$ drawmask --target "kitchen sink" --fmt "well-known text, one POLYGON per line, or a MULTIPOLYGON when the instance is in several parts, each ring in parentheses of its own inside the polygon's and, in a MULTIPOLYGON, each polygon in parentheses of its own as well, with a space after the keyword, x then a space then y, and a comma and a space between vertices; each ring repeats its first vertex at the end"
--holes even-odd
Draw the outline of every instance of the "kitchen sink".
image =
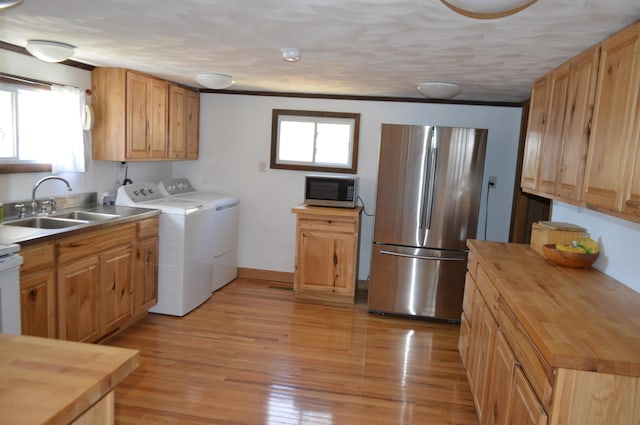
POLYGON ((58 229, 70 227, 89 223, 89 220, 77 219, 73 219, 53 217, 29 217, 31 218, 20 219, 3 223, 4 225, 35 228, 44 229, 58 229))
POLYGON ((84 211, 73 211, 73 212, 57 215, 51 218, 60 218, 76 220, 95 221, 102 221, 114 219, 120 217, 120 215, 116 214, 102 213, 98 212, 84 211))

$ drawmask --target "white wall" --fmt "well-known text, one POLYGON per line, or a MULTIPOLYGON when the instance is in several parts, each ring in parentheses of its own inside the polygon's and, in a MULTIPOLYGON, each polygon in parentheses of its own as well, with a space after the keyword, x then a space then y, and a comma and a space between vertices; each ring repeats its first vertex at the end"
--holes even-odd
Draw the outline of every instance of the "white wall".
POLYGON ((552 211, 552 220, 556 221, 572 223, 586 228, 592 238, 598 242, 600 253, 594 267, 640 293, 640 263, 638 253, 640 246, 640 224, 627 221, 611 216, 563 203, 554 201, 552 211))
MULTIPOLYGON (((189 177, 195 185, 204 188, 228 190, 241 199, 239 266, 244 267, 289 272, 294 271, 295 217, 289 209, 303 201, 303 186, 305 172, 267 169, 265 173, 259 172, 259 162, 269 165, 272 109, 292 109, 361 113, 358 168, 360 183, 359 193, 369 214, 374 210, 380 123, 423 124, 488 128, 489 132, 478 237, 483 239, 487 180, 488 175, 497 176, 497 187, 490 192, 487 239, 507 241, 508 237, 521 115, 521 108, 339 100, 330 100, 214 94, 201 94, 200 160, 193 162, 179 162, 174 164, 173 175, 189 177)), ((373 217, 363 216, 361 234, 359 278, 366 279, 369 273, 373 222, 373 217)))
MULTIPOLYGON (((91 73, 87 71, 59 64, 54 64, 41 61, 32 57, 0 49, 0 72, 8 74, 73 86, 85 89, 91 88, 91 73)), ((88 159, 86 173, 63 173, 57 174, 69 180, 74 193, 93 192, 114 192, 118 184, 124 180, 124 168, 119 162, 101 161, 92 161, 88 159)), ((0 201, 13 201, 30 199, 32 187, 36 181, 51 173, 21 173, 17 174, 0 174, 0 201)), ((135 182, 142 181, 156 181, 171 175, 172 166, 170 162, 155 162, 153 163, 129 163, 128 177, 135 182)), ((65 185, 56 181, 51 181, 43 184, 37 193, 37 197, 55 196, 68 194, 65 185)), ((90 157, 90 153, 85 154, 90 157)))

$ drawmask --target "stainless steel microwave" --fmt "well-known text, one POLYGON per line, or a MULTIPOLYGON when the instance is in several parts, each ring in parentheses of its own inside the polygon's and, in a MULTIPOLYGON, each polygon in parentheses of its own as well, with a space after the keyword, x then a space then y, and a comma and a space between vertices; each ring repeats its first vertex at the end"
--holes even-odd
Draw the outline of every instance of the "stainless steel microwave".
POLYGON ((350 208, 355 208, 358 195, 357 196, 358 176, 352 176, 311 175, 307 175, 305 179, 305 204, 315 206, 324 206, 350 208))

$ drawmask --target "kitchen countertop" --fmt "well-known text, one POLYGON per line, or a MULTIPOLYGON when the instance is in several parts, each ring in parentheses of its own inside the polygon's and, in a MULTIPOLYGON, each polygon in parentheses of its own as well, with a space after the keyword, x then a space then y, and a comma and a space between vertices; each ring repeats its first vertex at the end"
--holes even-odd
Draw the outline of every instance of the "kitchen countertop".
POLYGON ((3 222, 0 226, 0 243, 6 244, 17 243, 21 245, 45 241, 51 239, 63 236, 68 236, 89 230, 94 230, 152 217, 159 215, 161 211, 156 209, 129 207, 110 205, 95 205, 91 206, 77 207, 59 210, 52 217, 73 211, 87 211, 112 214, 116 214, 121 217, 103 221, 94 221, 89 223, 71 227, 56 229, 42 229, 7 225, 3 222))
POLYGON ((467 244, 499 292, 551 367, 584 370, 620 375, 640 377, 640 294, 594 268, 575 269, 555 265, 526 245, 521 244, 468 240, 467 244))
POLYGON ((39 425, 69 424, 106 395, 139 365, 139 352, 135 350, 35 337, 0 334, 0 408, 3 423, 39 425))

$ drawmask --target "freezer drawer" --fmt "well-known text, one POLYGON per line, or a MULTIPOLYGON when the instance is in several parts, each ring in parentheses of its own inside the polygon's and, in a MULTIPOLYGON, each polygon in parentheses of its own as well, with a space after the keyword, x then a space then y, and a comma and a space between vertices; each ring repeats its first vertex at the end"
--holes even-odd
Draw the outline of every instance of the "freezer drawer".
POLYGON ((441 319, 459 322, 462 309, 466 263, 466 252, 423 248, 403 247, 373 243, 373 247, 371 272, 368 299, 368 310, 374 313, 388 313, 441 319))

